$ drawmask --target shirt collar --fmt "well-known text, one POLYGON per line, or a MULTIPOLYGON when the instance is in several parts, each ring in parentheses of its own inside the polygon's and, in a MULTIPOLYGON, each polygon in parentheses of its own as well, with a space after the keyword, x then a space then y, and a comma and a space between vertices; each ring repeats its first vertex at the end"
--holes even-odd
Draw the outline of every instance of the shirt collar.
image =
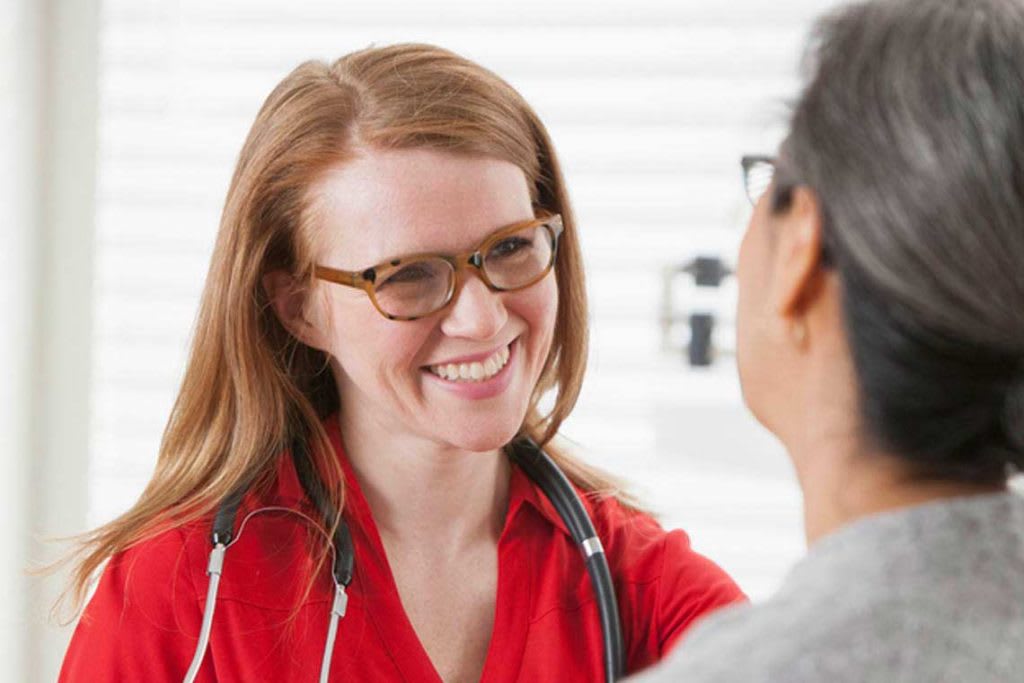
MULTIPOLYGON (((564 521, 551 502, 539 487, 517 466, 513 464, 509 490, 509 503, 506 518, 506 527, 509 526, 521 509, 528 507, 532 509, 550 524, 568 536, 571 535, 564 521)), ((592 513, 589 506, 585 500, 584 505, 587 509, 588 514, 592 513)))
MULTIPOLYGON (((518 467, 518 466, 513 465, 511 469, 508 506, 505 527, 509 527, 523 507, 532 509, 551 525, 566 535, 571 537, 569 529, 551 502, 535 483, 518 467)), ((324 425, 330 442, 342 466, 346 481, 345 500, 345 515, 363 526, 372 516, 354 471, 345 453, 337 413, 325 419, 324 425)), ((290 450, 285 450, 278 468, 276 494, 281 502, 308 505, 304 491, 299 481, 290 450)), ((592 502, 584 495, 580 495, 588 515, 593 518, 592 502)))

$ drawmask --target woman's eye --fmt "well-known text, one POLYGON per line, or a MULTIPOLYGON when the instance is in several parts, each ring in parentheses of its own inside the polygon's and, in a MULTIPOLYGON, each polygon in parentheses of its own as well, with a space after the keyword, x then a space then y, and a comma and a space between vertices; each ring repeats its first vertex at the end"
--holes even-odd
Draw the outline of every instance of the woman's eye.
POLYGON ((518 236, 503 239, 490 249, 488 253, 488 257, 501 258, 511 256, 532 246, 532 240, 518 236))
POLYGON ((417 264, 413 264, 399 269, 388 276, 384 281, 377 284, 377 290, 390 284, 410 284, 423 282, 434 276, 436 273, 435 269, 427 267, 417 264))

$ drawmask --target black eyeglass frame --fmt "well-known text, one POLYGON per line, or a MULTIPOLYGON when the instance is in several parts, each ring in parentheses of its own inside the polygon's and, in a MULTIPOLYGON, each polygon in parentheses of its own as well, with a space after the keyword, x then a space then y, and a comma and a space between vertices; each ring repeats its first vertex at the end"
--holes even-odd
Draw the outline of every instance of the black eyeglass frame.
MULTIPOLYGON (((744 189, 748 199, 752 205, 756 205, 759 200, 772 185, 779 174, 778 157, 763 155, 743 155, 740 161, 743 172, 744 189), (768 165, 771 169, 771 176, 764 190, 755 196, 752 192, 750 174, 759 165, 768 165)), ((823 227, 824 233, 822 238, 821 255, 821 263, 824 268, 831 268, 835 266, 835 248, 831 243, 828 227, 827 212, 823 209, 826 215, 823 219, 823 227)))

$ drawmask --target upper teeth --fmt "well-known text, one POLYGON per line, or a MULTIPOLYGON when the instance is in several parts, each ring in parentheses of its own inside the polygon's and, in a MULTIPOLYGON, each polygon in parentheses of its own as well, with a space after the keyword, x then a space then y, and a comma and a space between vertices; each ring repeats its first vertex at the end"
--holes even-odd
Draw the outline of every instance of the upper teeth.
POLYGON ((452 381, 482 381, 490 378, 497 374, 505 365, 509 358, 509 349, 507 345, 482 362, 477 362, 453 364, 445 364, 429 366, 431 372, 445 379, 452 381))

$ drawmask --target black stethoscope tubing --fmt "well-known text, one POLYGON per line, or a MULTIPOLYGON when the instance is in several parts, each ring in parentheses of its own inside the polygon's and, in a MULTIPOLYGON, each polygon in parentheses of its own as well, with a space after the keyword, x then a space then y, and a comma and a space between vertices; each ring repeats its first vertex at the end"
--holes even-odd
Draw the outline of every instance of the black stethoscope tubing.
MULTIPOLYGON (((581 551, 596 598, 603 638, 603 659, 606 682, 613 683, 624 673, 624 647, 615 589, 607 559, 593 524, 572 484, 547 453, 527 437, 513 443, 508 449, 509 456, 542 491, 555 508, 581 551)), ((331 573, 338 588, 328 643, 324 656, 324 666, 329 667, 329 657, 338 618, 344 614, 344 603, 339 607, 338 596, 344 598, 344 589, 351 583, 354 567, 354 549, 348 525, 333 507, 303 443, 299 439, 291 449, 298 477, 306 496, 312 501, 328 528, 334 528, 332 540, 335 550, 331 573)), ((208 570, 211 580, 204 616, 205 639, 201 637, 189 676, 194 676, 206 648, 213 608, 226 548, 232 542, 234 522, 241 501, 249 487, 245 484, 225 498, 216 511, 211 538, 214 548, 208 570)))
POLYGON ((607 559, 591 520, 572 484, 550 456, 528 438, 513 443, 509 450, 512 460, 523 469, 524 473, 540 487, 567 526, 575 542, 580 547, 596 598, 603 637, 604 667, 607 681, 612 683, 622 676, 624 671, 624 647, 615 589, 607 559))

